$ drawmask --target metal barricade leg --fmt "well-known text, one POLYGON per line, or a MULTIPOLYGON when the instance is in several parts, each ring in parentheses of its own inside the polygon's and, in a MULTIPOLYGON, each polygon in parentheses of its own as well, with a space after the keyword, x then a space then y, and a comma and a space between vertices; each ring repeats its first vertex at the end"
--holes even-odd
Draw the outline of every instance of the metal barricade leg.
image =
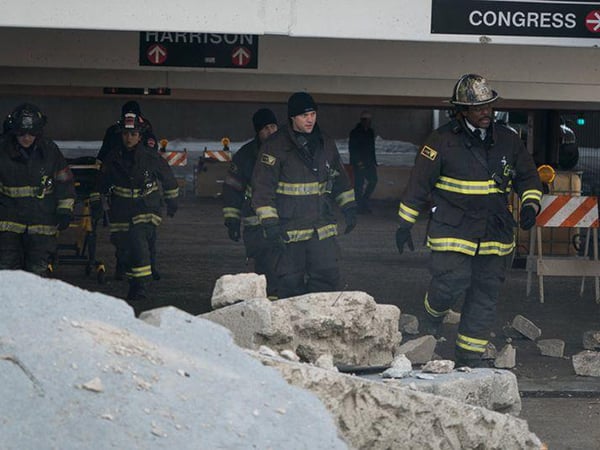
POLYGON ((538 273, 539 285, 540 303, 544 303, 544 285, 543 274, 540 273, 539 266, 539 262, 542 258, 543 249, 542 244, 542 227, 536 227, 537 231, 538 255, 537 261, 538 265, 537 269, 538 273))
POLYGON ((535 238, 537 227, 534 226, 530 231, 529 253, 527 259, 526 265, 527 273, 527 279, 526 296, 529 296, 531 292, 531 288, 533 271, 533 264, 535 253, 535 238))
MULTIPOLYGON (((591 236, 589 230, 590 229, 587 229, 583 256, 585 260, 588 256, 589 252, 589 247, 591 236)), ((582 278, 580 290, 580 296, 583 296, 585 284, 585 274, 582 278)))

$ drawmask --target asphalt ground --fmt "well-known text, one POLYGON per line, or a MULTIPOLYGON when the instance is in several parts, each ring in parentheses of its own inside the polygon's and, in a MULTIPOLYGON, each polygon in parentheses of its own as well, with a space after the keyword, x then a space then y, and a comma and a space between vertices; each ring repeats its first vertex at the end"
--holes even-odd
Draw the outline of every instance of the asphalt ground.
MULTIPOLYGON (((509 270, 500 298, 497 319, 492 331, 491 340, 499 350, 507 341, 501 328, 519 314, 533 321, 542 331, 542 338, 562 339, 566 343, 564 359, 541 356, 534 342, 524 339, 513 339, 512 343, 517 349, 517 366, 512 370, 518 378, 523 401, 521 417, 529 422, 530 428, 552 449, 600 450, 600 378, 575 376, 570 357, 582 350, 582 335, 585 330, 600 329, 600 306, 595 302, 593 284, 589 279, 583 297, 579 296, 580 278, 545 277, 545 303, 539 303, 535 278, 531 297, 526 296, 527 273, 522 269, 509 270)), ((223 223, 220 199, 198 198, 189 194, 181 199, 179 211, 173 220, 166 217, 158 232, 158 265, 162 280, 150 282, 149 293, 159 306, 172 305, 195 315, 210 311, 210 300, 215 281, 222 275, 252 271, 252 265, 245 261, 243 245, 229 240, 223 223)), ((404 313, 420 316, 422 312, 422 301, 429 282, 428 264, 429 252, 424 246, 425 222, 418 222, 412 231, 416 250, 399 255, 394 244, 397 206, 396 202, 378 202, 373 205, 373 214, 359 216, 359 222, 353 233, 338 237, 342 258, 343 290, 358 290, 368 292, 378 303, 395 304, 404 313)), ((127 291, 127 282, 114 280, 114 251, 109 242, 108 228, 99 226, 97 241, 97 257, 106 264, 105 283, 98 284, 94 270, 90 276, 85 275, 85 262, 67 265, 67 257, 75 253, 69 250, 60 250, 61 260, 55 267, 54 277, 83 288, 123 298, 127 291)), ((446 325, 443 330, 444 341, 435 350, 442 357, 452 359, 456 325, 446 325)), ((60 243, 75 244, 85 233, 82 227, 73 227, 61 236, 60 243)))

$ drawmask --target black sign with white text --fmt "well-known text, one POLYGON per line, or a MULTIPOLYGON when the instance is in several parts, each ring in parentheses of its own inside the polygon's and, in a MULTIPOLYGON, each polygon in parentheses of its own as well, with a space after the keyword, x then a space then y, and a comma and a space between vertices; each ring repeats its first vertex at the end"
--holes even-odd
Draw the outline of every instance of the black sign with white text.
POLYGON ((573 2, 552 0, 544 1, 520 1, 504 0, 500 1, 486 0, 432 0, 431 34, 490 35, 519 36, 587 38, 600 38, 600 2, 583 1, 573 2))
POLYGON ((244 69, 256 69, 258 65, 258 35, 168 32, 140 32, 139 63, 142 66, 199 67, 229 68, 244 69))

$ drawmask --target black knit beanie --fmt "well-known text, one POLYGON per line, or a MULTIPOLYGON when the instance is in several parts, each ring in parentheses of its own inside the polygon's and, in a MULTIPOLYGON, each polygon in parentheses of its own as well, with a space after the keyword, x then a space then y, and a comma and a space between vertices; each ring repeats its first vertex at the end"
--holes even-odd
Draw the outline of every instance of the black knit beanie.
POLYGON ((277 120, 275 114, 270 109, 266 108, 261 108, 254 113, 252 120, 255 132, 259 133, 258 132, 267 125, 272 124, 277 124, 277 120))
POLYGON ((288 104, 288 117, 292 117, 303 114, 309 112, 317 110, 317 106, 313 99, 311 95, 305 92, 296 92, 289 97, 288 104))

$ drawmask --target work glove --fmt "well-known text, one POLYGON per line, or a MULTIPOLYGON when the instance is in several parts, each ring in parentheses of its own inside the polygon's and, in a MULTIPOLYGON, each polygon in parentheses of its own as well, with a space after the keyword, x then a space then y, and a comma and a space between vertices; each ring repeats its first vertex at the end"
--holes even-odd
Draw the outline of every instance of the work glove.
POLYGON ((240 240, 241 234, 241 224, 240 220, 232 219, 230 218, 225 220, 225 225, 228 230, 228 235, 230 240, 237 242, 240 240))
POLYGON ((405 228, 399 227, 396 232, 396 245, 398 249, 399 254, 402 254, 404 251, 404 246, 407 245, 410 250, 414 252, 414 242, 413 244, 411 233, 409 228, 405 228))
POLYGON ((68 228, 71 220, 71 216, 67 214, 61 214, 57 215, 57 230, 62 231, 68 228))
POLYGON ((521 207, 520 214, 520 228, 526 231, 531 229, 536 223, 536 218, 537 214, 536 209, 533 205, 529 204, 525 204, 521 207))
POLYGON ((278 224, 263 226, 264 231, 264 235, 268 245, 280 251, 285 250, 285 242, 282 235, 281 230, 278 224))
POLYGON ((357 211, 355 207, 352 207, 348 208, 343 211, 346 227, 344 231, 344 235, 349 233, 356 227, 357 223, 357 211))
POLYGON ((175 213, 177 212, 178 206, 177 202, 173 201, 168 201, 166 207, 167 205, 167 216, 171 218, 174 217, 175 213))

